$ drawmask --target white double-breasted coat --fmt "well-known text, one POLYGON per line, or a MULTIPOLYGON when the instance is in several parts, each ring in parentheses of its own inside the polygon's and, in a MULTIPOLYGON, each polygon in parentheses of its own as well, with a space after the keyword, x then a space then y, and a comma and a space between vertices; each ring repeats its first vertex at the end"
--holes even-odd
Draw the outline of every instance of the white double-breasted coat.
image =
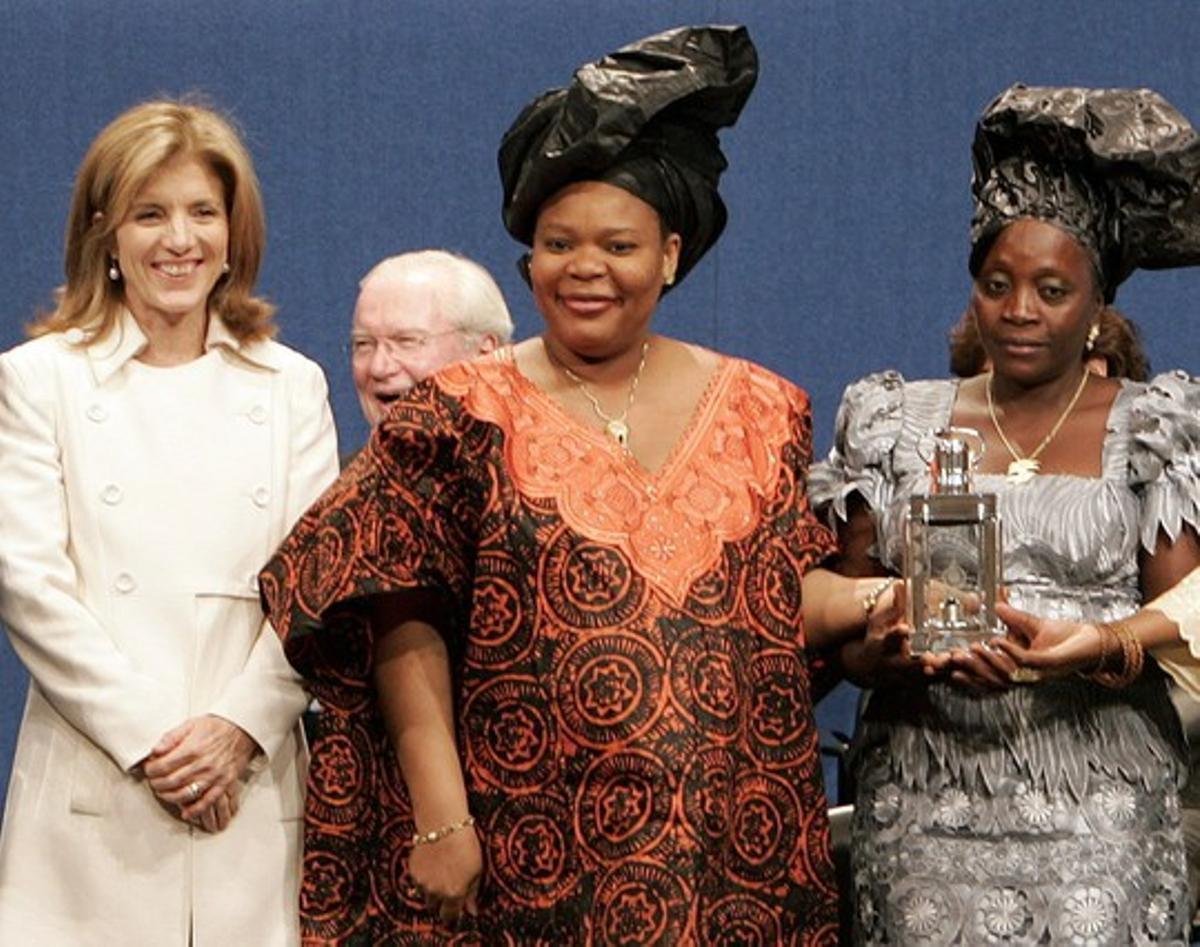
POLYGON ((165 370, 135 360, 146 339, 128 312, 112 333, 92 343, 78 330, 36 338, 0 356, 0 615, 31 678, 0 835, 0 945, 138 947, 265 947, 299 942, 296 922, 306 753, 297 720, 307 700, 259 606, 256 574, 292 523, 336 475, 336 447, 324 376, 317 365, 273 341, 239 343, 218 318, 211 318, 203 357, 165 370), (263 748, 242 789, 240 810, 227 830, 210 836, 165 812, 134 769, 166 730, 202 713, 220 715, 244 729, 263 748))

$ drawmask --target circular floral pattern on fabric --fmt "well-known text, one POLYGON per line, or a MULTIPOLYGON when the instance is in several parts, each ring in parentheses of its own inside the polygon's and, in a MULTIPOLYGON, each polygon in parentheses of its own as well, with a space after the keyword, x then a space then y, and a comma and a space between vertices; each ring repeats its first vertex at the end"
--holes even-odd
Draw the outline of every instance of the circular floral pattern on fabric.
POLYGON ((475 589, 471 618, 471 632, 467 647, 468 661, 483 667, 504 666, 516 659, 530 647, 532 642, 526 607, 520 589, 524 583, 519 565, 509 556, 487 555, 477 559, 475 589))
POLYGON ((743 702, 743 689, 738 668, 741 662, 733 643, 733 636, 725 629, 711 629, 702 627, 683 638, 673 649, 669 670, 672 700, 687 717, 701 726, 709 735, 733 735, 739 727, 739 712, 743 702))
POLYGON ((1151 888, 1147 891, 1141 907, 1139 927, 1141 936, 1149 943, 1163 943, 1179 936, 1180 919, 1188 917, 1188 903, 1189 893, 1186 887, 1186 865, 1179 865, 1180 871, 1175 874, 1165 871, 1159 872, 1151 888))
POLYGON ((464 718, 468 721, 467 748, 470 769, 494 785, 513 791, 544 785, 551 777, 554 765, 555 726, 546 706, 543 689, 531 679, 512 676, 501 676, 482 686, 472 694, 464 710, 464 718))
POLYGON ((978 892, 969 913, 967 941, 972 944, 1007 945, 1014 947, 1031 947, 1041 942, 1046 925, 1046 908, 1041 894, 1016 881, 991 885, 978 892))
POLYGON ((662 703, 665 660, 658 650, 639 638, 623 634, 598 634, 584 637, 563 658, 557 676, 557 708, 564 725, 573 737, 589 747, 602 748, 633 737, 651 723, 659 711, 662 703))
POLYGON ((688 761, 681 780, 682 810, 686 826, 701 844, 710 844, 729 837, 734 791, 739 762, 732 751, 723 747, 705 747, 688 761))
POLYGON ((603 878, 597 888, 596 902, 600 907, 595 940, 609 947, 666 947, 684 942, 691 894, 677 875, 654 863, 634 861, 620 865, 603 878))
POLYGON ((377 435, 364 449, 376 463, 371 468, 382 482, 379 488, 395 496, 411 496, 413 483, 430 482, 430 474, 442 460, 435 445, 430 443, 421 414, 406 407, 387 416, 380 422, 377 435), (389 444, 385 456, 374 452, 375 444, 389 444))
POLYGON ((507 800, 490 822, 485 835, 495 880, 513 899, 529 906, 544 907, 564 898, 576 883, 579 869, 570 833, 573 825, 570 809, 560 800, 546 794, 507 800))
POLYGON ((740 777, 734 791, 732 813, 733 825, 731 870, 748 884, 754 885, 773 880, 786 872, 795 856, 800 836, 801 816, 799 803, 791 788, 783 780, 763 774, 753 774, 740 777))
POLYGON ((807 671, 801 658, 791 651, 763 651, 753 658, 750 668, 751 691, 748 709, 748 717, 755 748, 770 765, 779 766, 795 765, 817 753, 818 735, 809 723, 812 711, 807 687, 808 683, 807 671))
POLYGON ((1117 947, 1128 942, 1128 934, 1123 919, 1125 904, 1124 897, 1118 885, 1105 879, 1091 879, 1070 886, 1063 890, 1050 908, 1053 943, 1082 947, 1117 947))
POLYGON ((374 802, 364 790, 373 778, 375 759, 367 732, 360 727, 355 726, 321 734, 313 745, 307 787, 307 810, 311 817, 319 819, 322 824, 334 826, 351 824, 359 819, 374 802))
POLYGON ((1125 839, 1140 821, 1139 805, 1141 801, 1134 787, 1128 784, 1114 781, 1104 781, 1092 789, 1085 801, 1085 812, 1089 823, 1098 834, 1125 839))
POLYGON ((769 907, 752 895, 744 894, 727 897, 709 906, 700 919, 700 943, 713 947, 775 947, 783 942, 782 933, 777 919, 769 907))
POLYGON ((576 809, 578 836, 596 856, 604 860, 622 859, 651 848, 669 827, 673 784, 672 776, 659 760, 647 753, 629 752, 600 757, 584 775, 576 809))
POLYGON ((733 611, 741 582, 742 564, 727 545, 722 550, 722 561, 719 568, 708 571, 699 577, 690 587, 688 596, 683 606, 685 612, 704 621, 715 621, 725 618, 733 611))
POLYGON ((965 791, 956 787, 948 787, 939 792, 933 801, 930 813, 931 824, 934 828, 945 831, 958 831, 966 829, 971 826, 974 814, 971 799, 965 791))
POLYGON ((748 606, 747 614, 759 629, 769 638, 781 644, 794 646, 802 640, 802 609, 801 578, 803 571, 784 542, 775 537, 757 546, 746 562, 743 583, 748 606))
POLYGON ((562 530, 554 543, 542 556, 541 600, 557 620, 572 628, 587 630, 612 627, 631 620, 643 604, 646 586, 633 570, 629 561, 620 551, 608 546, 580 540, 570 531, 562 530))
POLYGON ((938 947, 954 943, 961 926, 962 908, 958 899, 948 886, 935 880, 926 878, 917 879, 909 878, 899 882, 895 887, 892 899, 893 922, 899 943, 924 947, 938 947))
POLYGON ((324 836, 319 849, 306 851, 303 860, 303 872, 304 884, 300 893, 300 904, 305 936, 331 942, 347 935, 361 918, 357 911, 347 911, 348 906, 364 907, 370 894, 370 877, 355 870, 360 856, 353 841, 340 839, 334 836, 324 836))
MULTIPOLYGON (((834 943, 836 912, 811 707, 800 699, 809 682, 799 623, 800 574, 833 547, 796 490, 811 450, 805 396, 771 374, 728 359, 706 396, 712 401, 669 474, 650 479, 556 408, 509 363, 482 360, 454 367, 413 392, 346 476, 301 521, 269 567, 272 611, 291 657, 312 653, 313 685, 340 737, 351 720, 370 735, 350 745, 375 760, 365 771, 336 740, 321 764, 330 800, 372 798, 347 825, 310 814, 305 837, 311 853, 353 844, 354 862, 333 860, 305 889, 348 892, 325 929, 346 931, 337 943, 475 945, 702 944, 706 917, 715 943, 756 942, 822 947, 834 943), (449 928, 414 900, 405 875, 412 810, 374 702, 372 637, 354 603, 385 590, 412 586, 450 596, 446 635, 453 648, 465 770, 486 859, 480 916, 449 928), (326 528, 344 537, 336 569, 352 570, 320 606, 306 613, 293 587, 301 559, 326 528), (546 452, 518 445, 534 430, 546 452), (361 790, 337 784, 346 777, 363 782, 361 790)), ((307 582, 319 582, 325 564, 314 559, 307 582)))
POLYGON ((1002 808, 1015 821, 1014 830, 1029 833, 1047 833, 1055 830, 1061 808, 1061 804, 1043 791, 1023 782, 1016 786, 1010 805, 1002 808))
POLYGON ((352 521, 349 517, 344 517, 345 522, 324 526, 317 531, 298 556, 294 566, 296 573, 296 595, 303 609, 311 616, 320 615, 335 589, 340 589, 351 569, 351 560, 348 553, 357 539, 351 529, 352 521))
POLYGON ((833 850, 827 810, 819 807, 802 808, 802 824, 798 849, 788 866, 791 881, 810 891, 822 890, 835 900, 839 895, 836 870, 833 859, 833 850))

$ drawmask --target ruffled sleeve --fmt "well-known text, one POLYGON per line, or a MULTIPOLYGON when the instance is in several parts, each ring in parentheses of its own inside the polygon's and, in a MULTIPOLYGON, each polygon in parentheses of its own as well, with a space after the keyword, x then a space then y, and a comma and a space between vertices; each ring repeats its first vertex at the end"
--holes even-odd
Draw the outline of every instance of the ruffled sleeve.
POLYGON ((1158 662, 1182 688, 1195 698, 1200 699, 1200 567, 1184 577, 1178 584, 1145 606, 1147 610, 1153 609, 1161 612, 1178 625, 1183 643, 1169 648, 1156 649, 1154 653, 1158 662))
POLYGON ((1131 485, 1142 494, 1141 543, 1147 551, 1153 551, 1160 528, 1174 542, 1185 525, 1195 528, 1200 521, 1200 391, 1200 383, 1182 372, 1172 372, 1155 377, 1134 400, 1130 409, 1131 446, 1129 459, 1131 485))
POLYGON ((370 687, 374 635, 361 603, 372 596, 420 591, 423 610, 437 602, 436 624, 453 652, 465 631, 474 563, 473 553, 483 502, 479 488, 480 447, 462 426, 478 426, 455 401, 428 382, 412 390, 376 429, 367 446, 319 501, 303 516, 259 576, 262 597, 272 623, 283 642, 286 656, 324 702, 333 690, 364 690, 370 687))
POLYGON ((876 515, 885 510, 891 500, 897 478, 893 468, 895 447, 902 428, 904 405, 904 379, 898 372, 888 371, 870 375, 849 386, 845 391, 837 414, 833 447, 825 460, 814 465, 809 478, 809 494, 814 507, 833 527, 848 517, 847 502, 852 495, 859 494, 876 515))

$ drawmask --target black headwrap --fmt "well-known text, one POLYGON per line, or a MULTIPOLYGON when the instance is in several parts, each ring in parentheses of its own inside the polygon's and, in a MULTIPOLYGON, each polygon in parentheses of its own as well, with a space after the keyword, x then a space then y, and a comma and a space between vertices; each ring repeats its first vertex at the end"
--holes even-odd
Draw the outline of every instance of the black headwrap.
POLYGON ((655 207, 670 231, 680 233, 682 244, 676 278, 681 279, 714 243, 725 226, 727 213, 717 190, 718 178, 727 165, 718 145, 717 129, 734 124, 757 79, 757 54, 745 27, 682 27, 643 39, 577 70, 570 86, 545 92, 525 107, 506 133, 499 149, 499 166, 504 188, 503 220, 508 231, 521 242, 531 245, 538 212, 544 202, 567 184, 582 180, 601 180, 621 187, 655 207))
POLYGON ((1153 90, 1028 87, 1018 84, 1007 90, 986 109, 977 126, 973 148, 974 165, 971 273, 976 276, 998 231, 1017 218, 1030 217, 1051 221, 1073 235, 1092 257, 1102 281, 1105 300, 1111 303, 1118 285, 1136 268, 1156 269, 1200 264, 1200 141, 1188 121, 1153 90))

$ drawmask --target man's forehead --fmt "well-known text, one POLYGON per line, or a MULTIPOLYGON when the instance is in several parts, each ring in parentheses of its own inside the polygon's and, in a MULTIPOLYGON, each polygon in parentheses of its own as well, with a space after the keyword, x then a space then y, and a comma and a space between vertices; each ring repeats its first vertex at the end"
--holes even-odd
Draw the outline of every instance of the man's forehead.
POLYGON ((446 327, 437 296, 432 285, 426 281, 377 280, 367 283, 360 292, 353 315, 353 327, 357 330, 390 335, 396 335, 408 332, 429 332, 440 331, 446 327))

